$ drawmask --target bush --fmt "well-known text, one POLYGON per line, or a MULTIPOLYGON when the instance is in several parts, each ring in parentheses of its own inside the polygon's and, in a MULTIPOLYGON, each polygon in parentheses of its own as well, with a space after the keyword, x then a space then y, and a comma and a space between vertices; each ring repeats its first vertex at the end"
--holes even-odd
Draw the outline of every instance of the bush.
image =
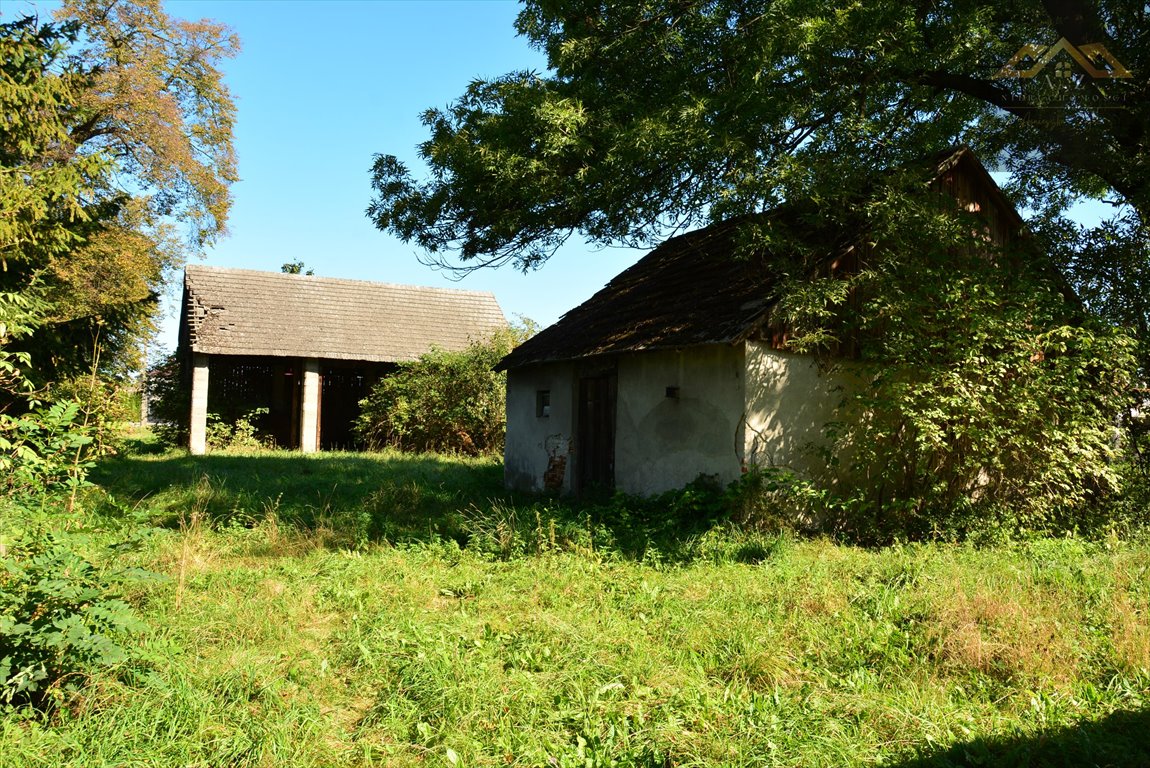
POLYGON ((752 468, 724 490, 724 505, 730 521, 735 527, 745 532, 771 534, 801 532, 814 533, 823 525, 829 495, 811 481, 786 468, 765 466, 752 468))
POLYGON ((5 350, 7 341, 32 334, 47 306, 28 297, 0 293, 0 704, 42 704, 60 700, 65 692, 77 688, 91 673, 122 663, 133 655, 121 642, 126 635, 143 627, 114 589, 126 574, 99 568, 83 552, 91 543, 83 536, 62 530, 50 531, 42 524, 46 514, 53 526, 66 526, 62 512, 76 509, 76 491, 88 485, 87 474, 100 443, 94 436, 105 434, 115 393, 96 378, 57 386, 55 395, 81 395, 90 409, 82 420, 78 418, 85 406, 71 398, 44 406, 24 371, 31 366, 29 355, 5 350))
POLYGON ((208 413, 207 418, 206 440, 209 448, 216 449, 254 450, 267 447, 266 441, 261 441, 256 423, 260 418, 268 413, 269 409, 265 407, 251 410, 230 424, 223 421, 218 414, 208 413))
POLYGON ((1135 370, 1135 342, 1123 330, 1087 317, 1043 256, 1025 238, 1009 249, 984 242, 980 220, 959 216, 940 216, 936 201, 891 192, 865 209, 876 256, 853 273, 820 278, 819 290, 792 290, 783 302, 796 351, 814 352, 849 381, 836 421, 827 426, 826 474, 813 478, 826 503, 819 516, 830 529, 858 541, 881 543, 897 539, 980 536, 993 527, 1006 533, 1046 529, 1074 521, 1121 487, 1115 468, 1114 421, 1125 405, 1135 370))
POLYGON ((1150 469, 1143 444, 1141 452, 1136 451, 1135 446, 1127 444, 1124 460, 1116 465, 1116 469, 1121 481, 1121 492, 1115 496, 1107 499, 1095 506, 1086 532, 1112 534, 1122 537, 1150 533, 1150 469))
POLYGON ((53 496, 63 492, 72 492, 86 484, 87 471, 92 465, 90 451, 93 441, 86 428, 74 422, 81 406, 74 402, 62 402, 15 418, 0 414, 0 476, 5 478, 0 494, 27 500, 38 500, 41 505, 53 496))
POLYGON ((102 569, 80 552, 90 543, 84 536, 69 533, 36 531, 18 534, 10 544, 0 541, 0 702, 41 704, 60 699, 65 692, 74 691, 93 674, 123 664, 135 654, 124 642, 131 633, 142 631, 143 625, 115 589, 130 574, 102 569))
POLYGON ((52 402, 75 402, 79 404, 77 421, 83 425, 93 439, 93 451, 100 454, 110 451, 124 432, 125 423, 138 421, 140 413, 138 392, 127 382, 99 375, 95 376, 89 374, 52 383, 48 391, 48 400, 52 402))
POLYGON ((503 447, 506 423, 505 404, 505 374, 492 370, 499 361, 531 332, 529 327, 500 330, 485 340, 472 343, 467 349, 457 352, 434 349, 413 362, 401 364, 397 372, 379 381, 360 404, 361 414, 355 426, 356 435, 371 449, 393 447, 404 451, 453 453, 475 455, 500 452, 503 447))

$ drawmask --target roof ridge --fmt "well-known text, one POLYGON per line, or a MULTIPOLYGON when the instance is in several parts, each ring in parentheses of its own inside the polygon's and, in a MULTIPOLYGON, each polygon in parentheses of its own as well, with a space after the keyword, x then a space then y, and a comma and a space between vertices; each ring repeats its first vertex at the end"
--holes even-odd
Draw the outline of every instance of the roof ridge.
POLYGON ((202 264, 190 264, 185 266, 185 277, 190 272, 212 272, 255 276, 275 280, 302 280, 315 283, 321 282, 328 283, 364 285, 375 287, 382 287, 420 291, 436 292, 453 295, 474 296, 489 296, 494 298, 494 292, 487 290, 480 290, 417 285, 360 279, 315 275, 305 275, 202 264))

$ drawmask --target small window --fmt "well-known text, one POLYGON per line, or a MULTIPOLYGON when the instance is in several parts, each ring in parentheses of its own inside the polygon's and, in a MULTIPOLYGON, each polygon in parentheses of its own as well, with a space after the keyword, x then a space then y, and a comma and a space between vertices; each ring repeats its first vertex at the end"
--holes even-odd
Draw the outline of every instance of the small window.
POLYGON ((536 416, 540 418, 546 418, 550 416, 551 403, 549 390, 538 390, 536 393, 536 416))

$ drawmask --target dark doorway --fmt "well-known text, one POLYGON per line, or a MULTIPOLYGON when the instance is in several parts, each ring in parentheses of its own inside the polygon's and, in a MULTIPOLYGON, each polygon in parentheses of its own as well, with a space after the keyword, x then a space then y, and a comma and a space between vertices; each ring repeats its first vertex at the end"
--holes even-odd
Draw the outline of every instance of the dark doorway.
POLYGON ((291 448, 299 446, 300 366, 295 359, 247 356, 221 356, 211 357, 208 411, 224 425, 232 425, 239 419, 245 419, 252 423, 261 442, 274 446, 291 448))
POLYGON ((362 447, 354 432, 354 426, 360 414, 360 401, 368 395, 372 387, 384 373, 394 367, 386 364, 330 362, 321 369, 321 407, 320 450, 357 450, 362 447))
POLYGON ((610 490, 614 488, 616 398, 617 394, 617 377, 614 371, 579 378, 578 392, 578 431, 577 435, 578 493, 592 492, 597 489, 610 490))

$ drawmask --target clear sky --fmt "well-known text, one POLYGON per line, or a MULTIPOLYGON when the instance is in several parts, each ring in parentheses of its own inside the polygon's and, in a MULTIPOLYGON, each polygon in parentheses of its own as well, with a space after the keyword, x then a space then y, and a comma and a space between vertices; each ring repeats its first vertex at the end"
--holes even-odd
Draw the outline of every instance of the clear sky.
MULTIPOLYGON (((237 103, 236 145, 241 181, 233 187, 234 207, 228 223, 230 232, 201 262, 209 265, 278 271, 285 262, 301 260, 318 275, 494 292, 508 318, 521 314, 547 326, 643 254, 633 249, 598 250, 573 242, 540 270, 525 275, 513 269, 483 270, 457 281, 418 262, 415 248, 375 229, 364 213, 372 196, 369 173, 374 154, 395 154, 420 173, 416 148, 428 135, 419 118, 428 107, 443 107, 463 93, 470 81, 524 69, 543 70, 545 58, 516 36, 513 24, 519 5, 509 0, 372 0, 319 2, 310 0, 169 0, 165 6, 170 15, 194 19, 207 18, 227 24, 241 37, 240 56, 224 63, 225 79, 237 103)), ((57 4, 35 0, 0 0, 0 13, 9 18, 32 10, 46 17, 57 4)), ((174 348, 176 291, 168 299, 160 344, 174 348)))

